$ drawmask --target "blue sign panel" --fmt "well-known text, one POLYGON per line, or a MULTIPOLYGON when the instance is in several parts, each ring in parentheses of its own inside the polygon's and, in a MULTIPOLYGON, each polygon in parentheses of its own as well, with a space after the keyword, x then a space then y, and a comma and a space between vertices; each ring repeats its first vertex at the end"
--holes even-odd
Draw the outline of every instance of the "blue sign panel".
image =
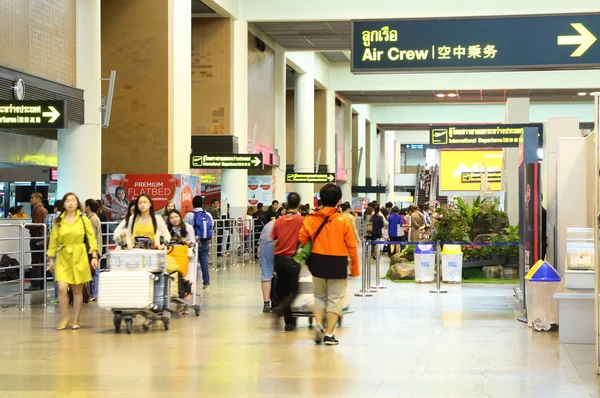
POLYGON ((600 43, 596 42, 600 34, 600 14, 465 18, 402 20, 376 20, 352 21, 352 73, 455 70, 484 70, 579 69, 600 66, 600 43))

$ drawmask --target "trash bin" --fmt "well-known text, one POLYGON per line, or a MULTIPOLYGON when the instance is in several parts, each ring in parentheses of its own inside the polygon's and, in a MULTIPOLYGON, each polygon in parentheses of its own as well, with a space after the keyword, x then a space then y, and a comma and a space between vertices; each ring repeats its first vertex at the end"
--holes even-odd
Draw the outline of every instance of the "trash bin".
POLYGON ((414 259, 415 261, 415 282, 430 282, 434 281, 435 275, 435 261, 436 259, 435 248, 433 244, 420 244, 416 246, 414 259))
POLYGON ((463 257, 461 247, 460 245, 447 245, 449 244, 443 246, 441 257, 442 259, 442 280, 445 282, 454 282, 458 283, 462 281, 462 265, 463 257))
POLYGON ((531 269, 525 277, 527 285, 526 292, 528 325, 539 331, 545 331, 550 330, 553 324, 558 325, 558 302, 553 296, 561 280, 560 276, 554 268, 547 262, 540 260, 531 269))

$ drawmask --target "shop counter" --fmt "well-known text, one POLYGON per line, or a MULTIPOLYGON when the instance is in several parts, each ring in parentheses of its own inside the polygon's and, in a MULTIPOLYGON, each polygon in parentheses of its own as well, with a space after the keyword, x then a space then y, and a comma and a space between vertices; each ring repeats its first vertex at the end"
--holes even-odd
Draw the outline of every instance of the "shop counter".
POLYGON ((565 280, 562 280, 558 286, 553 297, 559 301, 559 342, 573 344, 595 344, 595 338, 594 289, 568 289, 565 285, 565 280))

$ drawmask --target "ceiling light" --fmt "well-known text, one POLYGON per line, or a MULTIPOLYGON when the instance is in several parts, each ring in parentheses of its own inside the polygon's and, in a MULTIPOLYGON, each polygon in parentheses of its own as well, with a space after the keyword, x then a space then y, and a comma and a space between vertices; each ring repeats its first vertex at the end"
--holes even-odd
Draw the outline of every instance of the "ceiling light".
POLYGON ((591 92, 590 95, 593 96, 599 96, 600 94, 600 92, 591 92))
POLYGON ((439 93, 435 95, 439 98, 441 98, 445 97, 445 94, 441 93, 439 93))
POLYGON ((457 97, 457 94, 453 93, 449 93, 448 95, 447 93, 447 96, 452 98, 457 97))
POLYGON ((585 92, 578 92, 577 95, 580 96, 585 96, 588 94, 585 92))

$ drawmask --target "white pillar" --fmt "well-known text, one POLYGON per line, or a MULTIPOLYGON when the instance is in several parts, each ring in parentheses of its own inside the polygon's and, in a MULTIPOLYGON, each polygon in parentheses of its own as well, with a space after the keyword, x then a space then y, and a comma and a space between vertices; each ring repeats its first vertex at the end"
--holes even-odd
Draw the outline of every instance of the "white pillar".
POLYGON ((274 78, 274 95, 275 111, 274 132, 275 130, 274 145, 278 150, 280 162, 279 167, 272 167, 272 175, 275 181, 274 186, 273 198, 285 198, 286 191, 285 172, 287 163, 286 148, 286 57, 284 49, 276 49, 275 53, 274 78))
MULTIPOLYGON (((310 70, 305 73, 296 73, 295 93, 294 142, 294 171, 301 173, 310 173, 314 172, 315 163, 314 146, 314 76, 310 70)), ((312 201, 314 190, 314 184, 292 184, 292 189, 300 194, 302 203, 308 203, 312 205, 312 201)))
POLYGON ((326 92, 326 150, 324 158, 325 162, 324 162, 328 167, 328 172, 336 172, 336 165, 335 161, 336 157, 336 122, 335 118, 336 112, 336 107, 335 103, 336 99, 334 90, 327 89, 326 92))
MULTIPOLYGON (((232 43, 231 49, 232 67, 232 74, 231 95, 233 107, 231 125, 233 134, 238 137, 239 153, 248 153, 248 38, 248 26, 246 20, 234 20, 231 37, 232 43)), ((243 217, 246 213, 248 204, 247 199, 247 180, 248 174, 247 170, 222 170, 222 197, 231 205, 231 217, 243 217)))
MULTIPOLYGON (((382 140, 385 144, 384 143, 385 147, 382 151, 383 154, 385 151, 385 166, 383 166, 384 172, 384 181, 387 183, 389 175, 389 182, 390 184, 387 196, 387 201, 391 201, 394 196, 395 178, 396 150, 396 142, 393 133, 386 132, 382 132, 382 140)), ((398 150, 398 155, 400 152, 398 150)))
MULTIPOLYGON (((369 159, 368 160, 369 164, 369 173, 365 176, 372 179, 372 185, 376 187, 378 179, 383 180, 378 172, 377 164, 379 159, 385 155, 380 151, 380 147, 377 146, 377 127, 375 123, 370 122, 365 126, 367 130, 365 131, 366 137, 366 141, 368 141, 368 145, 365 146, 369 148, 370 152, 369 156, 365 156, 365 160, 369 159)), ((381 201, 384 196, 378 197, 380 195, 374 194, 370 194, 369 197, 373 200, 377 200, 381 201)), ((365 169, 366 171, 366 164, 365 169)))
POLYGON ((352 149, 357 151, 357 161, 358 159, 357 167, 359 167, 357 182, 356 182, 358 186, 366 186, 366 170, 367 158, 366 135, 366 121, 364 116, 359 113, 357 116, 357 147, 352 149), (359 152, 362 147, 362 155, 361 157, 359 152))
POLYGON ((168 128, 168 167, 169 173, 189 174, 189 156, 191 149, 191 132, 192 128, 191 99, 192 95, 191 72, 191 55, 192 51, 191 38, 191 0, 169 0, 168 31, 169 48, 168 61, 168 77, 169 81, 168 94, 169 119, 168 128))
POLYGON ((351 189, 354 176, 354 172, 352 162, 352 158, 353 142, 353 135, 352 131, 353 127, 352 108, 351 103, 348 102, 344 104, 344 137, 343 135, 344 143, 344 166, 346 170, 347 178, 347 182, 341 185, 343 196, 343 201, 352 202, 352 193, 351 189))
MULTIPOLYGON (((504 206, 508 216, 511 225, 518 225, 519 221, 519 178, 518 174, 519 160, 518 148, 506 148, 504 151, 504 167, 505 172, 503 176, 504 180, 505 199, 504 206)), ((525 123, 529 123, 529 116, 530 98, 508 98, 506 103, 505 118, 505 123, 510 124, 525 123)))
POLYGON ((101 194, 101 150, 102 146, 101 137, 101 32, 101 11, 100 2, 84 0, 77 0, 76 45, 76 82, 77 88, 84 90, 85 102, 85 118, 83 126, 70 121, 67 129, 58 131, 58 165, 59 175, 57 193, 57 197, 61 198, 66 192, 75 192, 82 202, 89 198, 99 199, 101 194))

